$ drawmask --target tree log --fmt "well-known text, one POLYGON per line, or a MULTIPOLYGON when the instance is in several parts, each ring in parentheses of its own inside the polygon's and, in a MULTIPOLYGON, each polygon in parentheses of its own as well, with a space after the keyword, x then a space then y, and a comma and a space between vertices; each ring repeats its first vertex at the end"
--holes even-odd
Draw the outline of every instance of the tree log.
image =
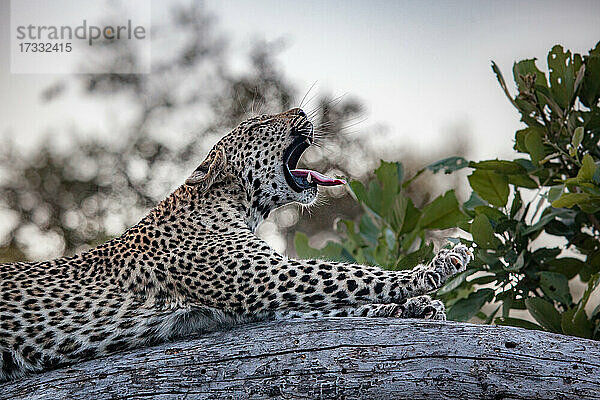
POLYGON ((79 364, 0 385, 0 399, 82 399, 89 400, 118 399, 303 399, 422 399, 600 399, 600 342, 544 332, 505 327, 434 321, 358 318, 332 318, 303 321, 278 321, 239 326, 227 331, 209 333, 197 338, 137 350, 79 364))

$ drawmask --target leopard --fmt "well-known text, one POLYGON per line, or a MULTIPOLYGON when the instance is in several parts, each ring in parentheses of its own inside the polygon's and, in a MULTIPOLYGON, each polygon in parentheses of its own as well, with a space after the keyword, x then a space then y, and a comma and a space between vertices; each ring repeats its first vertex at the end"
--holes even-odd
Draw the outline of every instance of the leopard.
POLYGON ((252 322, 293 318, 358 317, 411 318, 445 320, 444 303, 429 296, 451 277, 464 270, 472 258, 471 250, 462 244, 438 251, 432 261, 407 270, 385 270, 378 266, 314 259, 295 259, 279 253, 256 235, 256 229, 274 209, 294 202, 308 207, 315 202, 323 186, 346 185, 343 179, 329 177, 316 171, 297 168, 300 157, 315 141, 315 128, 304 110, 295 108, 278 114, 257 115, 242 122, 214 145, 206 157, 184 182, 137 223, 119 236, 80 254, 47 261, 0 263, 0 381, 4 382, 83 361, 252 322))

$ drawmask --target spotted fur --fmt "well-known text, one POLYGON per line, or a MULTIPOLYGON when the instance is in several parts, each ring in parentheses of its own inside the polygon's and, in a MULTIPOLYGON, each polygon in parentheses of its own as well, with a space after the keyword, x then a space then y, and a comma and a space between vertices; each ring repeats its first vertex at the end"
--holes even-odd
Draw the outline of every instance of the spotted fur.
POLYGON ((301 135, 312 142, 312 126, 301 109, 294 109, 277 115, 261 116, 247 120, 216 144, 208 156, 187 181, 138 223, 119 237, 79 255, 50 261, 0 264, 0 381, 18 378, 30 372, 36 372, 137 347, 148 346, 193 333, 216 330, 234 324, 270 318, 349 316, 409 317, 444 319, 443 305, 423 295, 440 287, 448 277, 465 268, 470 256, 464 245, 440 252, 429 266, 422 265, 408 271, 384 271, 377 267, 313 260, 293 260, 277 253, 253 233, 256 228, 271 210, 291 202, 310 204, 317 198, 317 186, 313 185, 299 192, 286 183, 282 158, 286 148, 301 135))

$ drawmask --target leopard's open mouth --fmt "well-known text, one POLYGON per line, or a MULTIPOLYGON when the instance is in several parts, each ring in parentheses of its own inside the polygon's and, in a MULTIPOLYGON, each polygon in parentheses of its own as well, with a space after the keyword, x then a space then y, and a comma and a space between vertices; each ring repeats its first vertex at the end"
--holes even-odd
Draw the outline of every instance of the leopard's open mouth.
POLYGON ((286 181, 291 188, 297 192, 301 192, 307 189, 318 185, 327 186, 335 186, 347 183, 342 179, 332 178, 315 171, 303 169, 296 169, 297 164, 302 154, 311 144, 307 136, 298 135, 289 147, 285 150, 283 160, 283 168, 286 181))

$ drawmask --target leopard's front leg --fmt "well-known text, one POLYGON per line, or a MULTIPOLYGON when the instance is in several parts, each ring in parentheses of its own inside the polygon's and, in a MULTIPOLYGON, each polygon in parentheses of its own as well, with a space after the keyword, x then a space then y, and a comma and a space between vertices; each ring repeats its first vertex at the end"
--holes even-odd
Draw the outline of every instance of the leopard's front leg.
POLYGON ((324 310, 301 311, 295 310, 279 311, 273 314, 275 319, 308 319, 328 317, 372 317, 395 318, 413 318, 439 320, 445 320, 446 317, 444 304, 440 300, 435 300, 426 295, 407 299, 401 303, 381 304, 368 304, 355 307, 344 307, 336 309, 324 310))
POLYGON ((286 312, 338 311, 347 315, 365 312, 371 316, 385 316, 389 310, 392 316, 407 318, 432 318, 436 315, 441 316, 444 310, 437 312, 426 305, 415 309, 416 299, 407 301, 439 288, 450 276, 465 269, 472 256, 465 246, 459 245, 450 250, 441 250, 429 265, 421 265, 406 271, 387 271, 378 267, 331 262, 320 260, 290 260, 276 253, 256 237, 256 243, 252 243, 255 253, 241 252, 222 252, 223 256, 213 264, 191 272, 198 277, 176 282, 185 291, 181 294, 189 303, 200 309, 207 308, 217 311, 234 322, 282 316, 286 312), (378 305, 393 305, 388 307, 378 305))
POLYGON ((403 303, 406 299, 422 295, 439 288, 451 276, 465 269, 472 256, 464 245, 458 245, 452 249, 440 251, 429 265, 421 265, 406 271, 386 271, 377 267, 312 260, 288 260, 285 264, 273 267, 279 284, 277 289, 281 294, 274 303, 277 307, 271 311, 284 310, 323 310, 340 309, 368 304, 403 303))

